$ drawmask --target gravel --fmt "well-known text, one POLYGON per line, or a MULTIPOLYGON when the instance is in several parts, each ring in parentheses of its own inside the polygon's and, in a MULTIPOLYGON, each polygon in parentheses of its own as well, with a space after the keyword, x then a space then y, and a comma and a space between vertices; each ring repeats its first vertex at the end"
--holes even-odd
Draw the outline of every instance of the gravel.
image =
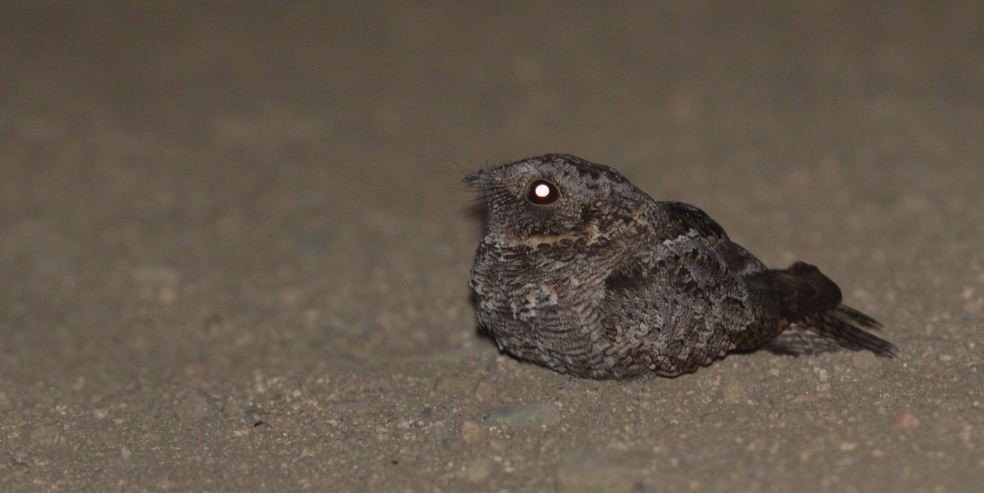
POLYGON ((976 491, 983 477, 984 215, 982 13, 980 3, 792 2, 512 3, 238 4, 14 1, 5 3, 0 32, 0 410, 0 491, 976 491), (619 382, 576 380, 499 354, 493 342, 477 331, 466 282, 480 230, 472 195, 459 180, 474 168, 547 152, 567 152, 616 167, 654 197, 696 203, 770 266, 808 260, 839 282, 849 303, 879 318, 901 355, 892 361, 862 353, 839 353, 799 359, 759 352, 732 356, 690 375, 619 382))

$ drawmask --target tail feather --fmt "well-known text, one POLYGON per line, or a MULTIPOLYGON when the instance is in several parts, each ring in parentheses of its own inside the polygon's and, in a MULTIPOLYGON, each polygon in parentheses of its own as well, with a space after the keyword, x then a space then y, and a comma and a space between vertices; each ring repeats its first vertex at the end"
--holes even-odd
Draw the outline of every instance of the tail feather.
POLYGON ((772 270, 761 273, 756 281, 766 284, 776 294, 779 314, 790 325, 767 344, 766 348, 772 351, 787 354, 813 354, 842 349, 870 351, 880 356, 893 357, 898 353, 893 344, 866 331, 881 328, 881 324, 871 317, 855 309, 841 303, 842 297, 839 287, 814 266, 801 262, 796 262, 786 270, 772 270))
POLYGON ((853 308, 842 304, 837 307, 835 311, 841 318, 846 318, 849 320, 866 328, 873 329, 882 329, 882 324, 873 318, 853 308))
MULTIPOLYGON (((803 320, 802 325, 823 336, 834 340, 843 348, 853 350, 867 350, 884 357, 894 357, 897 353, 896 347, 891 343, 864 330, 861 326, 867 326, 866 322, 874 320, 862 313, 860 319, 844 315, 844 310, 831 310, 831 311, 811 316, 803 320)), ((849 308, 850 311, 856 311, 849 308)))
POLYGON ((747 279, 758 291, 766 293, 777 302, 779 315, 790 323, 800 320, 809 315, 833 309, 839 306, 843 295, 838 286, 823 274, 814 266, 801 262, 796 262, 787 269, 774 269, 753 274, 747 279))

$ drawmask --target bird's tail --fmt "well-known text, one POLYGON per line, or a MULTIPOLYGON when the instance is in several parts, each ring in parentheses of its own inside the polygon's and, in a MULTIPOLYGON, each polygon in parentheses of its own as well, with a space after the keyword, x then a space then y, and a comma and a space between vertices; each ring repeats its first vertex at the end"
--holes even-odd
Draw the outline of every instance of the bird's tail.
POLYGON ((766 271, 758 274, 756 281, 766 283, 777 298, 779 316, 788 326, 766 344, 765 348, 774 352, 795 355, 814 354, 842 349, 857 350, 868 350, 880 356, 895 357, 896 349, 893 344, 872 334, 870 330, 878 329, 882 326, 872 317, 841 303, 842 297, 839 287, 814 266, 801 262, 796 262, 787 269, 766 271))
POLYGON ((778 353, 794 355, 816 354, 844 349, 853 350, 868 350, 879 356, 894 357, 897 353, 896 347, 891 343, 873 334, 869 330, 882 328, 878 322, 865 314, 846 305, 841 304, 832 309, 805 317, 802 321, 795 322, 766 344, 765 349, 778 353))

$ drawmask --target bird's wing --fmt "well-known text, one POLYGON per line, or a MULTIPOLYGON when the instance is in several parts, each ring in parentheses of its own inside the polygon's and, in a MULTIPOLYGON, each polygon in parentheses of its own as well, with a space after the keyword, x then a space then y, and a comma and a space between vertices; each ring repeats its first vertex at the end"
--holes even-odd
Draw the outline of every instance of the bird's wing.
MULTIPOLYGON (((661 202, 662 220, 659 225, 662 243, 656 248, 657 261, 646 267, 654 272, 652 286, 678 297, 661 301, 675 306, 674 310, 681 313, 694 312, 709 332, 715 323, 718 330, 728 334, 736 349, 744 350, 757 348, 771 340, 770 349, 799 354, 829 350, 835 347, 870 350, 880 355, 889 356, 895 354, 895 348, 889 343, 865 331, 878 325, 873 319, 842 304, 840 288, 813 266, 799 261, 786 269, 769 269, 750 253, 729 239, 722 227, 695 206, 677 202, 661 202)), ((646 269, 634 265, 615 274, 616 284, 646 286, 625 273, 637 273, 646 269)))
POLYGON ((745 330, 755 318, 747 291, 740 274, 732 271, 735 266, 744 270, 748 261, 733 248, 739 248, 728 240, 722 228, 698 209, 687 206, 676 208, 680 215, 675 223, 683 233, 638 252, 612 272, 605 281, 607 303, 614 308, 605 324, 614 338, 646 340, 649 344, 659 371, 666 374, 676 374, 693 370, 712 361, 731 349, 736 333, 745 330))
POLYGON ((669 239, 686 234, 691 230, 696 231, 700 236, 719 240, 728 238, 725 230, 702 210, 692 205, 681 202, 658 202, 665 214, 665 223, 661 224, 661 230, 669 239))
POLYGON ((728 271, 738 275, 745 275, 767 269, 765 265, 749 252, 739 245, 731 241, 723 227, 710 217, 702 210, 692 205, 680 202, 659 202, 658 204, 662 212, 662 217, 657 230, 663 242, 669 241, 673 242, 689 235, 693 232, 707 243, 710 247, 726 264, 728 271))

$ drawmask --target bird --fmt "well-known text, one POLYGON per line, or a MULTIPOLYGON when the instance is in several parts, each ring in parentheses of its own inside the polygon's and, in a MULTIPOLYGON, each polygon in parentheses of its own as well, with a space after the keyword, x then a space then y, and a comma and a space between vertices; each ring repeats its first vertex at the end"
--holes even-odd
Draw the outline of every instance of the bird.
POLYGON ((787 268, 770 268, 730 238, 722 227, 699 208, 682 202, 655 200, 613 168, 567 154, 544 154, 469 173, 463 181, 478 192, 485 214, 484 236, 479 240, 469 279, 478 327, 492 337, 502 352, 577 378, 622 379, 651 374, 671 377, 690 373, 732 353, 762 349, 793 356, 809 355, 842 349, 870 351, 879 356, 894 357, 898 351, 893 344, 871 333, 882 326, 873 318, 843 303, 841 289, 815 266, 798 260, 787 268))

